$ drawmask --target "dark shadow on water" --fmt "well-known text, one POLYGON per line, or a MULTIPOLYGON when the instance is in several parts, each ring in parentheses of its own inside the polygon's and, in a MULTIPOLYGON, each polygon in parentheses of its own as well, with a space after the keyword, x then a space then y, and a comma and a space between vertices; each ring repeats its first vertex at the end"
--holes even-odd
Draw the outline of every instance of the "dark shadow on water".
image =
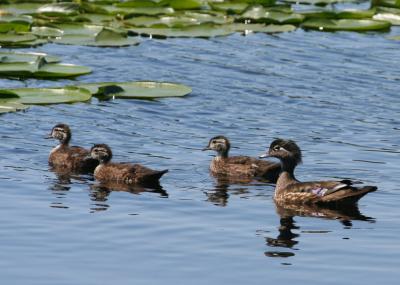
MULTIPOLYGON (((331 220, 337 220, 347 228, 352 228, 352 221, 360 221, 375 222, 374 218, 363 215, 359 210, 357 205, 349 205, 345 207, 329 206, 324 207, 313 205, 302 205, 298 204, 280 205, 276 205, 276 211, 280 219, 280 225, 278 229, 279 233, 276 237, 265 237, 266 245, 275 248, 282 248, 287 250, 280 250, 266 251, 264 254, 269 257, 282 257, 287 258, 295 255, 296 254, 292 251, 299 250, 298 246, 299 242, 297 239, 300 235, 299 233, 294 233, 293 230, 300 230, 300 226, 297 226, 294 218, 295 216, 306 217, 321 218, 331 220)), ((315 233, 325 233, 330 231, 312 231, 315 233)))
MULTIPOLYGON (((51 180, 49 188, 48 188, 57 199, 64 199, 71 188, 71 185, 76 182, 83 183, 87 183, 87 181, 93 180, 92 175, 81 175, 57 169, 51 168, 48 170, 55 174, 55 178, 51 180)), ((63 203, 64 202, 60 201, 50 203, 50 207, 55 208, 60 208, 65 209, 70 208, 63 203)))
POLYGON ((92 212, 105 211, 111 206, 107 203, 109 195, 113 192, 127 192, 136 195, 147 192, 148 193, 154 193, 159 194, 160 198, 168 198, 168 193, 164 190, 160 184, 150 185, 151 186, 130 185, 119 183, 111 182, 106 183, 102 183, 90 185, 90 198, 94 203, 90 210, 92 212))
POLYGON ((240 195, 244 194, 249 193, 248 186, 254 186, 254 180, 250 178, 235 178, 227 177, 221 176, 223 177, 214 176, 216 181, 214 189, 205 192, 207 199, 206 201, 213 203, 214 205, 224 207, 228 205, 228 201, 231 194, 236 195, 240 195))

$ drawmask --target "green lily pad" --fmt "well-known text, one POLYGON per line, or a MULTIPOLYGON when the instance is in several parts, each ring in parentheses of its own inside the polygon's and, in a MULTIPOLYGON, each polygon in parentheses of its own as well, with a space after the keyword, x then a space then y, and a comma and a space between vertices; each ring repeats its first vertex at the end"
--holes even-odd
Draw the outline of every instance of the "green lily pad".
POLYGON ((244 2, 218 2, 214 3, 210 3, 210 5, 214 10, 219 11, 223 11, 229 13, 240 14, 246 10, 248 8, 249 4, 244 2))
POLYGON ((117 3, 119 2, 115 3, 115 6, 120 7, 128 7, 132 8, 137 7, 156 7, 157 5, 158 4, 154 1, 148 0, 132 0, 130 1, 123 2, 117 3))
POLYGON ((5 33, 13 31, 14 32, 28 32, 30 28, 32 22, 32 18, 31 16, 23 15, 19 16, 7 15, 0 15, 0 33, 5 33))
POLYGON ((81 102, 90 100, 92 94, 86 89, 75 87, 66 87, 64 88, 26 88, 4 89, 0 89, 0 94, 5 91, 9 91, 14 93, 18 95, 20 99, 13 99, 12 103, 13 102, 17 102, 22 104, 35 105, 44 105, 49 104, 68 103, 81 102))
POLYGON ((44 15, 51 16, 69 16, 74 15, 79 13, 79 10, 80 6, 78 3, 68 2, 62 2, 58 3, 53 3, 44 5, 37 9, 37 13, 44 15))
POLYGON ((69 64, 52 63, 48 63, 44 56, 37 56, 34 61, 26 62, 8 62, 4 61, 0 62, 0 76, 11 77, 26 77, 45 78, 50 79, 63 78, 74 77, 90 73, 91 69, 87 67, 69 64))
POLYGON ((93 36, 93 37, 101 31, 104 27, 101 25, 96 25, 82 24, 74 23, 72 24, 58 24, 57 23, 56 28, 63 31, 63 35, 76 35, 93 36))
POLYGON ((7 52, 0 52, 0 64, 3 63, 8 63, 27 62, 31 62, 35 61, 40 57, 44 57, 47 63, 55 63, 60 62, 60 58, 59 58, 55 56, 48 55, 44 53, 33 53, 35 52, 27 53, 7 52))
POLYGON ((312 19, 305 21, 301 26, 306 29, 311 29, 323 31, 355 31, 360 32, 381 30, 385 30, 389 29, 391 25, 389 22, 372 20, 357 20, 343 19, 339 20, 321 19, 312 19))
POLYGON ((240 20, 251 20, 252 22, 261 23, 284 24, 298 24, 302 22, 306 17, 298 13, 289 13, 278 11, 270 10, 265 8, 261 6, 253 6, 240 16, 240 20))
POLYGON ((67 34, 62 37, 53 40, 54 43, 72 45, 83 45, 87 46, 108 47, 121 47, 134 45, 138 45, 139 43, 138 39, 128 38, 126 34, 113 29, 108 28, 104 28, 94 36, 90 36, 78 34, 74 35, 75 34, 67 34))
POLYGON ((364 10, 350 9, 347 9, 337 12, 337 18, 342 19, 363 19, 372 18, 374 15, 376 11, 375 9, 364 10))
POLYGON ((158 17, 142 16, 138 16, 140 17, 135 17, 131 19, 124 21, 124 24, 130 26, 139 26, 150 27, 158 25, 164 25, 167 27, 175 27, 193 25, 199 24, 199 23, 197 19, 183 16, 166 16, 158 17))
POLYGON ((3 47, 14 48, 24 48, 35 47, 43 45, 47 43, 48 43, 48 41, 44 39, 37 39, 30 41, 26 41, 10 43, 0 43, 3 47))
POLYGON ((120 82, 96 83, 82 84, 77 86, 89 90, 92 94, 96 94, 98 96, 103 96, 119 98, 147 99, 154 99, 168 97, 181 97, 186 95, 192 92, 192 89, 190 87, 180 84, 163 82, 141 81, 136 82, 120 82), (99 90, 102 87, 106 87, 108 86, 111 88, 104 88, 100 93, 99 90))
POLYGON ((163 38, 172 37, 170 38, 179 37, 186 38, 190 37, 201 38, 207 38, 230 35, 235 32, 226 25, 201 24, 203 25, 198 25, 185 27, 181 28, 138 28, 134 27, 127 29, 131 34, 136 35, 149 36, 163 38))
POLYGON ((371 6, 380 6, 392 8, 400 8, 400 2, 397 0, 373 0, 371 4, 373 5, 371 6))
POLYGON ((174 9, 179 10, 188 10, 199 9, 202 7, 203 3, 202 1, 196 0, 184 0, 186 1, 178 0, 168 0, 162 2, 166 4, 174 9))
MULTIPOLYGON (((27 105, 21 104, 22 103, 6 100, 0 99, 0 114, 5 113, 14 112, 27 109, 28 107, 27 105)), ((0 97, 1 99, 1 94, 0 97)))
POLYGON ((338 3, 344 3, 342 2, 349 3, 355 3, 358 1, 356 0, 281 0, 284 2, 294 4, 302 4, 320 6, 325 6, 338 3))
POLYGON ((400 24, 400 15, 396 14, 386 13, 379 13, 373 16, 374 21, 375 20, 385 21, 389 22, 393 25, 399 26, 400 24))
POLYGON ((39 70, 34 73, 32 77, 39 78, 43 78, 50 79, 75 77, 91 73, 93 71, 88 67, 70 64, 66 64, 54 63, 52 64, 46 64, 39 68, 39 70))
POLYGON ((33 41, 37 39, 36 36, 33 35, 28 33, 26 34, 6 33, 8 34, 0 34, 0 45, 4 45, 11 44, 26 42, 33 41))
MULTIPOLYGON (((28 14, 32 14, 36 12, 36 11, 39 7, 43 6, 43 3, 32 3, 34 1, 31 1, 31 3, 21 3, 4 4, 0 4, 0 11, 11 14, 16 15, 28 14)), ((38 2, 40 1, 35 1, 38 2)))
POLYGON ((273 33, 291 32, 292 31, 296 30, 297 27, 293 25, 276 25, 272 24, 268 25, 260 24, 232 24, 231 27, 234 30, 239 32, 243 32, 246 34, 249 32, 273 33))
POLYGON ((172 14, 176 11, 171 7, 157 7, 159 6, 151 7, 135 7, 131 8, 127 7, 119 7, 111 5, 104 5, 103 8, 107 10, 108 13, 115 15, 125 15, 126 17, 130 17, 142 15, 154 16, 157 15, 165 15, 172 14))
POLYGON ((47 38, 52 37, 59 37, 63 35, 63 31, 59 29, 48 27, 32 27, 31 31, 35 36, 47 38))

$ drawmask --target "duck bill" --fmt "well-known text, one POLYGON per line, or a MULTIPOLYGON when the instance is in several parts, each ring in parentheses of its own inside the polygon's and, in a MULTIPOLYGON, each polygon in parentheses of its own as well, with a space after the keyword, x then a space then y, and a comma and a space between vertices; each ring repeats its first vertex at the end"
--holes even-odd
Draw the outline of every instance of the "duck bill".
POLYGON ((210 149, 212 148, 209 148, 208 146, 202 149, 202 151, 212 150, 210 149))
POLYGON ((52 134, 49 134, 45 136, 44 139, 52 139, 53 138, 52 134))
POLYGON ((262 154, 258 157, 261 158, 265 158, 272 157, 267 153, 263 153, 265 154, 262 154))

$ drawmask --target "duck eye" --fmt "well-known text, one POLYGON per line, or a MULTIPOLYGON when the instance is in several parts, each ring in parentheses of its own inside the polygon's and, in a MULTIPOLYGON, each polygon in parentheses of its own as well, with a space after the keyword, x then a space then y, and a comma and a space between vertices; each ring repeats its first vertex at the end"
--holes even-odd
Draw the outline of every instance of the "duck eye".
POLYGON ((282 148, 280 146, 276 146, 272 149, 275 151, 278 151, 282 148))

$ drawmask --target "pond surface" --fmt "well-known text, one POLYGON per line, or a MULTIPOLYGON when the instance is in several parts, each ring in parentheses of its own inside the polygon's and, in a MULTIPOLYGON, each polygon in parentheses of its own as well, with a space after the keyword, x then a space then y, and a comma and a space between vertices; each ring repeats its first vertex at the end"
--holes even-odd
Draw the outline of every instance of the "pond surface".
MULTIPOLYGON (((76 82, 151 80, 178 82, 191 86, 194 92, 187 97, 155 101, 121 100, 64 105, 34 106, 26 112, 12 113, 0 116, 0 212, 0 269, 2 284, 254 284, 275 283, 322 284, 398 284, 400 260, 400 215, 399 204, 400 192, 399 43, 385 39, 386 34, 323 33, 299 31, 276 35, 255 34, 244 37, 238 34, 209 40, 195 39, 146 40, 139 46, 119 49, 56 45, 50 44, 34 50, 60 56, 64 62, 86 65, 94 69, 93 74, 79 78, 76 82), (199 151, 217 134, 227 135, 233 144, 232 154, 259 155, 275 137, 295 139, 303 150, 304 163, 297 168, 297 177, 302 180, 351 178, 380 188, 364 197, 348 216, 332 212, 304 211, 304 215, 281 221, 273 200, 274 185, 256 181, 249 184, 228 184, 217 181, 207 173, 212 154, 199 151), (73 143, 89 147, 93 143, 109 143, 115 154, 115 161, 139 162, 156 169, 168 168, 170 172, 161 179, 163 190, 130 192, 101 190, 91 176, 61 177, 48 170, 47 160, 49 152, 56 142, 42 139, 57 122, 69 123, 73 131, 73 143)), ((51 86, 75 83, 70 81, 15 81, 2 79, 2 87, 51 86)))

